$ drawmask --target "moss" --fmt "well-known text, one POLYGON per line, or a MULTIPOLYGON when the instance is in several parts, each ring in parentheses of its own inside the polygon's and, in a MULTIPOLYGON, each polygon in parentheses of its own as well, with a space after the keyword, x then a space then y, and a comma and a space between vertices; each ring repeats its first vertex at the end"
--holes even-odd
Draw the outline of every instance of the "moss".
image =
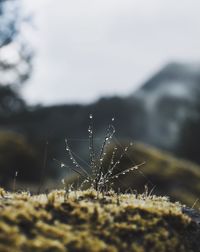
MULTIPOLYGON (((153 193, 157 195, 168 195, 172 201, 179 201, 191 207, 192 207, 195 201, 199 198, 200 192, 200 167, 197 165, 187 161, 176 158, 166 152, 163 152, 154 148, 153 147, 138 143, 135 143, 126 156, 121 160, 121 164, 119 166, 119 170, 124 170, 134 165, 135 164, 139 164, 145 162, 145 165, 139 167, 139 169, 119 177, 119 179, 115 180, 115 191, 120 187, 121 191, 125 191, 128 187, 138 191, 140 193, 144 193, 144 187, 147 183, 149 191, 154 187, 153 193)), ((198 201, 194 208, 200 209, 200 201, 198 201)), ((109 156, 112 154, 108 154, 107 161, 105 162, 109 162, 109 156)), ((110 153, 112 152, 110 149, 110 153)), ((118 155, 120 156, 120 152, 118 155)))
POLYGON ((170 203, 167 198, 162 197, 139 195, 127 194, 117 195, 112 192, 106 195, 98 194, 95 191, 90 190, 82 191, 70 192, 66 200, 65 191, 54 191, 47 195, 43 195, 31 196, 27 193, 15 194, 4 192, 3 197, 0 194, 0 251, 19 252, 23 251, 27 252, 32 251, 40 252, 44 251, 60 252, 71 251, 103 252, 134 251, 132 252, 155 251, 161 252, 170 251, 200 251, 200 242, 198 238, 200 234, 200 228, 186 215, 182 213, 182 206, 178 203, 170 203))

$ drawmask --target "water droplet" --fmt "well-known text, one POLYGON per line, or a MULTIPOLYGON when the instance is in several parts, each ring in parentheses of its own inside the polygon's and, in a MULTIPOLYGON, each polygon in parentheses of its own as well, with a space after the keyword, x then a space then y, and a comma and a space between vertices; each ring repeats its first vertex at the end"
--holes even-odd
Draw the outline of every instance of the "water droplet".
POLYGON ((112 120, 113 121, 116 119, 113 117, 112 120))
POLYGON ((92 113, 91 115, 90 113, 89 118, 92 119, 93 117, 92 113))
POLYGON ((18 174, 18 171, 16 171, 15 174, 16 178, 18 174))
POLYGON ((65 164, 63 163, 61 163, 61 168, 65 167, 65 164))

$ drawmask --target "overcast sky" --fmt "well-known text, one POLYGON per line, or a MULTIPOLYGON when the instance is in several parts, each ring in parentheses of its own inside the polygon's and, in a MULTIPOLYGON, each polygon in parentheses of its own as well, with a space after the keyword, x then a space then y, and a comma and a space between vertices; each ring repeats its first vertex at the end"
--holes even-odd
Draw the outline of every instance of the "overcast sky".
POLYGON ((31 79, 24 88, 23 93, 30 103, 38 103, 49 104, 79 102, 91 102, 102 96, 119 95, 129 95, 162 66, 171 61, 196 62, 200 61, 200 0, 194 0, 105 0, 24 0, 24 6, 34 12, 35 25, 37 29, 33 30, 31 35, 35 45, 37 54, 35 59, 34 72, 31 79))

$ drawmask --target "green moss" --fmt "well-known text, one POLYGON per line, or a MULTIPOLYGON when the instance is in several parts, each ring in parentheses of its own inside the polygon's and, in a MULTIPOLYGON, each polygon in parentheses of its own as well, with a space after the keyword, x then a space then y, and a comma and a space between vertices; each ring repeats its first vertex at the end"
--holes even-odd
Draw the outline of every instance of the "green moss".
POLYGON ((143 195, 138 196, 127 194, 121 195, 117 195, 111 192, 105 196, 94 191, 89 190, 87 191, 81 191, 71 192, 66 196, 65 191, 53 191, 47 195, 30 196, 28 193, 12 194, 4 192, 0 196, 0 251, 19 252, 17 251, 56 252, 72 251, 91 252, 104 252, 131 251, 135 252, 152 251, 164 252, 167 251, 200 251, 200 242, 198 238, 200 234, 200 228, 189 217, 182 213, 182 205, 171 203, 164 197, 147 197, 143 195))

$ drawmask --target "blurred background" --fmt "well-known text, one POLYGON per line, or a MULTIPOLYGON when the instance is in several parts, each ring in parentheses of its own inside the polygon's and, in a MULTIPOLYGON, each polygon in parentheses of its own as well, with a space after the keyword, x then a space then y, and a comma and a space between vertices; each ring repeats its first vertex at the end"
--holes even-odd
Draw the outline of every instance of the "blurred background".
POLYGON ((115 182, 115 188, 120 186, 124 190, 131 189, 143 193, 145 185, 156 194, 170 196, 172 200, 178 200, 191 206, 197 205, 200 194, 200 58, 199 2, 193 0, 184 0, 180 2, 153 0, 148 1, 140 0, 92 0, 59 1, 47 0, 0 0, 0 186, 13 190, 13 183, 17 189, 44 190, 51 187, 60 187, 62 177, 72 179, 73 174, 59 166, 59 161, 71 165, 65 146, 65 137, 69 140, 70 145, 82 164, 88 160, 88 136, 89 114, 93 113, 95 133, 96 153, 103 140, 106 128, 113 117, 116 130, 115 140, 108 148, 105 163, 109 160, 114 144, 122 151, 129 141, 133 141, 134 145, 122 159, 118 169, 123 169, 144 161, 147 163, 137 172, 124 176, 115 182))

